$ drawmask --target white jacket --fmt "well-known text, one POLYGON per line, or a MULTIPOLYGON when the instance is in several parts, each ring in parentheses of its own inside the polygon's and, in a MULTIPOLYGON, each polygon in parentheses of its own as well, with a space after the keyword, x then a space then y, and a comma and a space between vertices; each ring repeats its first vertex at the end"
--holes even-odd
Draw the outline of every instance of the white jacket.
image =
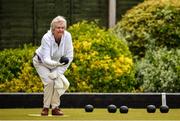
POLYGON ((59 71, 56 71, 60 74, 63 74, 65 72, 72 61, 73 59, 73 47, 71 34, 67 31, 64 31, 64 34, 61 39, 61 41, 59 47, 55 41, 55 40, 54 36, 50 30, 43 36, 43 37, 41 41, 41 45, 36 51, 36 53, 40 58, 43 64, 50 69, 54 70, 54 69, 59 71), (59 62, 59 61, 62 56, 64 56, 68 57, 69 61, 69 63, 63 66, 57 66, 59 62))

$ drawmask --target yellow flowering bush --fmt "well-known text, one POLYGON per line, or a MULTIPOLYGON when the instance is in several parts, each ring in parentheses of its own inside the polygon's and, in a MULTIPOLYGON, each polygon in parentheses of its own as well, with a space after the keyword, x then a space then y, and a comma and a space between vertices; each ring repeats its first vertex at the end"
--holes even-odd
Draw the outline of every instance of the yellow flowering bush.
POLYGON ((133 91, 135 86, 136 82, 134 78, 133 65, 131 54, 127 45, 123 41, 119 39, 115 36, 109 31, 102 28, 99 28, 97 24, 93 22, 82 21, 72 26, 68 29, 72 34, 74 49, 74 59, 71 65, 66 73, 65 73, 71 85, 68 91, 73 92, 122 92, 129 91, 129 92, 133 91))
POLYGON ((18 73, 18 77, 17 78, 13 78, 11 81, 7 81, 6 83, 0 85, 0 88, 5 89, 5 91, 12 92, 42 92, 43 90, 43 86, 38 75, 32 73, 35 73, 33 72, 33 68, 30 63, 26 62, 28 63, 23 63, 22 67, 21 68, 21 72, 18 73))

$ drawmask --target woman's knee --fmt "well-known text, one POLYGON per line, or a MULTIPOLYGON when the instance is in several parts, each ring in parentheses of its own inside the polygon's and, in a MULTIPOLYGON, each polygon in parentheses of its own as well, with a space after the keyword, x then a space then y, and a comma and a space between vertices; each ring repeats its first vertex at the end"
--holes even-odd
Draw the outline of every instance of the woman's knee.
POLYGON ((54 82, 55 81, 51 80, 47 82, 45 86, 49 87, 50 88, 54 88, 54 82))

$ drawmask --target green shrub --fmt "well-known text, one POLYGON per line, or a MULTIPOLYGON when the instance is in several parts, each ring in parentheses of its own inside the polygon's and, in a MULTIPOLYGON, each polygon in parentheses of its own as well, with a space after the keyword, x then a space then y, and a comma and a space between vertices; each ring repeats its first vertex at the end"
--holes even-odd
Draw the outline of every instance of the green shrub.
POLYGON ((32 65, 32 58, 36 47, 34 47, 31 45, 26 45, 22 48, 12 49, 7 49, 0 52, 1 59, 0 60, 1 67, 0 74, 0 91, 3 92, 39 92, 43 91, 43 87, 41 82, 35 70, 32 65))
POLYGON ((134 55, 138 55, 140 57, 144 57, 145 52, 150 43, 149 42, 150 39, 154 39, 155 41, 156 46, 161 47, 173 48, 180 47, 180 1, 178 0, 147 0, 128 11, 113 29, 114 33, 116 33, 119 37, 124 39, 128 42, 130 50, 134 55))
POLYGON ((140 61, 139 60, 136 65, 136 69, 137 75, 136 76, 139 81, 139 85, 144 92, 179 92, 180 90, 180 50, 178 49, 174 49, 168 50, 165 48, 161 48, 163 49, 155 50, 148 50, 146 53, 146 54, 145 58, 140 61))
POLYGON ((3 83, 14 78, 17 78, 18 76, 18 72, 22 71, 20 70, 21 66, 24 62, 28 62, 32 60, 29 59, 32 57, 33 49, 35 48, 29 49, 31 47, 29 47, 25 45, 23 48, 23 49, 24 51, 21 50, 22 48, 14 49, 6 49, 2 51, 0 51, 0 68, 1 66, 0 73, 0 83, 3 83))
POLYGON ((98 27, 96 23, 92 22, 83 21, 73 25, 68 30, 72 33, 75 55, 74 60, 66 74, 69 80, 71 85, 69 91, 74 92, 111 92, 117 92, 132 91, 134 88, 135 82, 134 78, 133 65, 131 54, 126 44, 119 39, 108 31, 105 30, 98 27))

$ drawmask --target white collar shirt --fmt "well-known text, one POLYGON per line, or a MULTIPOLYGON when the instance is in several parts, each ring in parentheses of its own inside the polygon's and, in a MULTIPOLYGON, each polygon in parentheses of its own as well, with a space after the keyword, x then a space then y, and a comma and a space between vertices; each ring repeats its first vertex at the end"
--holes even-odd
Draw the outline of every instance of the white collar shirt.
MULTIPOLYGON (((62 35, 61 41, 59 45, 58 47, 58 45, 55 41, 55 40, 54 36, 50 30, 43 36, 43 37, 41 41, 41 46, 36 50, 36 54, 41 58, 42 63, 45 63, 45 61, 43 60, 47 59, 51 61, 52 63, 56 61, 57 63, 63 55, 64 56, 65 56, 69 58, 69 63, 67 65, 60 67, 58 67, 58 68, 60 72, 60 73, 64 73, 64 72, 70 64, 72 62, 73 58, 73 47, 71 34, 67 31, 65 31, 63 37, 62 35)), ((56 68, 53 66, 49 66, 47 67, 51 69, 56 68)))

